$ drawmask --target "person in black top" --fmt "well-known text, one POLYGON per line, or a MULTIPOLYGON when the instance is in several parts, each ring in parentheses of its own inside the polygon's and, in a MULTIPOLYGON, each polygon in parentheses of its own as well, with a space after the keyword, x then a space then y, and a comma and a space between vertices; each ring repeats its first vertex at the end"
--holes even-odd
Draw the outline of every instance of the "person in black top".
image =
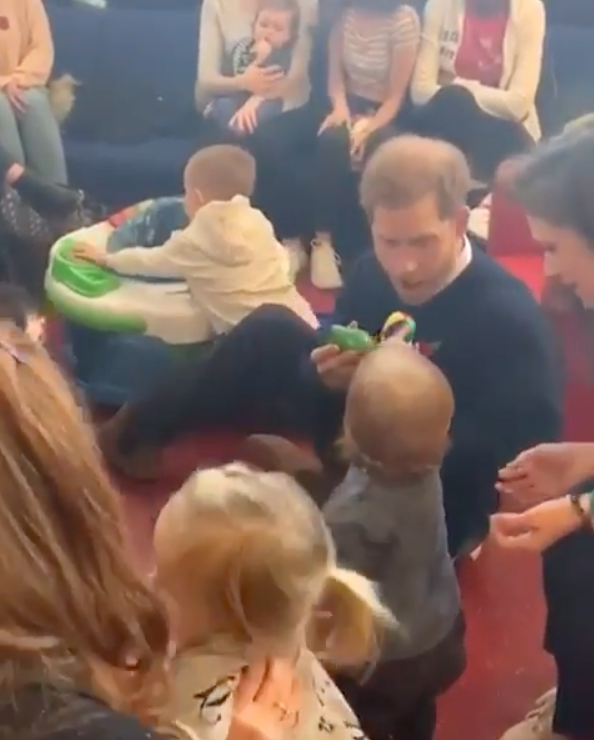
MULTIPOLYGON (((473 249, 465 236, 467 217, 465 200, 470 181, 467 164, 459 151, 444 143, 404 135, 382 145, 370 159, 362 176, 361 199, 371 223, 374 250, 360 259, 338 298, 333 322, 344 324, 355 322, 370 333, 377 333, 390 313, 403 310, 416 320, 418 348, 440 367, 454 391, 456 410, 451 431, 451 443, 442 471, 450 550, 454 556, 476 546, 488 531, 488 514, 498 506, 494 486, 499 468, 528 446, 557 439, 561 428, 561 382, 556 348, 540 308, 526 286, 481 252, 473 249)), ((246 424, 253 431, 288 431, 304 434, 314 442, 320 457, 327 458, 341 427, 346 388, 361 356, 327 344, 326 337, 278 306, 266 306, 251 314, 218 343, 206 362, 182 366, 145 397, 124 407, 102 431, 101 442, 108 461, 127 473, 141 477, 156 474, 156 451, 187 429, 246 424)))
MULTIPOLYGON (((42 347, 6 318, 0 322, 0 481, 2 485, 0 580, 0 738, 10 740, 165 740, 149 728, 165 725, 162 707, 167 699, 169 643, 169 630, 161 604, 131 563, 119 498, 102 467, 93 436, 59 370, 42 347)), ((282 736, 284 719, 277 706, 289 703, 293 677, 278 672, 275 665, 254 666, 244 679, 229 740, 263 740, 282 736)))
MULTIPOLYGON (((594 679, 594 597, 590 585, 594 580, 594 538, 591 527, 576 527, 577 531, 553 543, 543 552, 543 577, 547 612, 545 648, 554 658, 557 672, 557 691, 546 694, 523 721, 505 733, 505 740, 541 739, 561 736, 578 740, 594 738, 594 705, 592 701, 592 683, 594 679)), ((527 211, 532 232, 536 241, 543 245, 547 274, 575 292, 586 310, 594 309, 594 201, 590 195, 594 162, 594 131, 591 126, 576 128, 539 147, 520 164, 512 185, 512 194, 527 211)), ((552 496, 591 490, 592 445, 576 446, 562 444, 541 446, 526 451, 502 471, 500 487, 504 494, 524 496, 528 493, 552 496)), ((584 500, 576 497, 574 505, 577 526, 588 521, 587 510, 580 523, 579 512, 584 500)))

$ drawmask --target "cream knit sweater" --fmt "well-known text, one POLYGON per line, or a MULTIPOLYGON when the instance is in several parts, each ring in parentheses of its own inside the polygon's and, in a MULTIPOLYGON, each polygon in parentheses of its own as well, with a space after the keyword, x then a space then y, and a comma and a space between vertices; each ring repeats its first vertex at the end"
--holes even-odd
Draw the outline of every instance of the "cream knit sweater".
POLYGON ((318 328, 318 321, 308 302, 300 295, 290 277, 289 260, 286 249, 277 241, 271 224, 261 211, 252 207, 248 199, 242 196, 235 196, 231 201, 214 201, 201 208, 187 228, 173 233, 168 241, 161 246, 152 248, 134 247, 107 254, 106 265, 117 272, 124 274, 184 279, 187 283, 196 307, 209 328, 204 340, 227 332, 255 309, 266 304, 275 304, 287 307, 313 327, 318 328))

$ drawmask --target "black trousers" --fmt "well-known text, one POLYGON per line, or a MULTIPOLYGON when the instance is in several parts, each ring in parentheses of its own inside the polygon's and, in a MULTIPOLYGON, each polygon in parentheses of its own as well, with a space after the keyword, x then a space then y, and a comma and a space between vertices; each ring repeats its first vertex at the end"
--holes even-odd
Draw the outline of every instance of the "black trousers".
POLYGON ((494 117, 481 110, 470 92, 461 86, 452 85, 443 88, 427 103, 412 114, 410 122, 410 129, 419 135, 444 140, 458 147, 466 156, 472 169, 473 175, 480 180, 492 181, 498 166, 508 158, 522 153, 530 147, 533 141, 520 123, 494 117))
MULTIPOLYGON (((349 132, 346 126, 327 129, 318 136, 317 148, 313 170, 314 176, 312 186, 315 193, 315 224, 317 232, 328 232, 341 259, 347 264, 368 248, 370 241, 368 221, 360 205, 359 192, 360 173, 353 170, 351 165, 349 132)), ((363 160, 363 165, 380 145, 397 134, 396 127, 389 125, 373 133, 368 140, 363 160)))
MULTIPOLYGON (((573 740, 591 740, 594 736, 594 704, 592 700, 592 687, 594 683, 594 634, 591 627, 594 622, 594 593, 589 586, 594 578, 594 534, 590 531, 578 531, 559 541, 543 554, 543 573, 545 598, 548 611, 545 636, 545 648, 554 658, 557 670, 557 697, 553 722, 554 731, 573 740)), ((579 490, 592 490, 591 480, 587 485, 580 486, 579 490)))
POLYGON ((243 146, 253 154, 257 165, 257 182, 253 200, 254 204, 264 212, 272 222, 279 238, 295 237, 310 233, 312 229, 312 209, 310 164, 318 122, 317 115, 310 105, 283 113, 260 124, 252 134, 242 136, 206 117, 204 121, 200 141, 200 147, 221 143, 234 143, 243 146))
POLYGON ((320 454, 333 444, 339 432, 344 408, 344 394, 328 393, 309 365, 309 355, 319 342, 316 332, 290 310, 279 306, 264 306, 251 314, 218 341, 206 359, 182 364, 144 397, 130 404, 120 439, 122 453, 130 452, 140 446, 164 446, 188 430, 239 427, 249 432, 288 433, 304 434, 313 441, 320 454))
POLYGON ((412 659, 379 663, 370 678, 362 683, 352 678, 341 676, 335 677, 336 683, 355 712, 367 737, 373 740, 432 740, 436 727, 437 713, 436 700, 460 678, 466 667, 466 657, 464 641, 465 628, 464 619, 461 614, 451 631, 436 647, 426 653, 412 659))

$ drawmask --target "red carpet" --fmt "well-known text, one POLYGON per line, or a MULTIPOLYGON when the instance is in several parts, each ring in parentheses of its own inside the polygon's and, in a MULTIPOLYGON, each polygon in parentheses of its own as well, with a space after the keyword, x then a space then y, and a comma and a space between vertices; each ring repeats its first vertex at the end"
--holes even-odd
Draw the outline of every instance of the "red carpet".
MULTIPOLYGON (((460 577, 468 626, 468 643, 469 666, 464 678, 441 702, 438 740, 495 740, 504 729, 522 716, 536 696, 552 684, 553 678, 550 663, 541 650, 543 613, 538 557, 529 555, 509 554, 487 546, 476 563, 469 562, 462 565, 460 577)), ((167 495, 197 464, 231 458, 238 439, 230 437, 203 436, 186 440, 167 453, 165 479, 154 487, 134 486, 122 481, 131 534, 141 563, 147 568, 150 562, 150 533, 154 518, 167 495)), ((594 439, 591 432, 594 407, 594 390, 572 380, 568 394, 568 438, 594 439)), ((538 257, 507 258, 504 263, 539 295, 541 288, 541 261, 538 257)), ((321 310, 331 310, 332 300, 330 296, 314 296, 310 287, 307 294, 321 310)), ((575 347, 567 348, 575 355, 575 347)))

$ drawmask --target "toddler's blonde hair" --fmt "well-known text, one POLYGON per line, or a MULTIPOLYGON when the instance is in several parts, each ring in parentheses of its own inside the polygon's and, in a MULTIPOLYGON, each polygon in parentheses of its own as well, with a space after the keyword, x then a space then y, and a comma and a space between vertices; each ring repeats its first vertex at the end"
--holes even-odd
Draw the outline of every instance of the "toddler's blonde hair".
POLYGON ((241 647, 251 647, 270 655, 290 653, 305 642, 322 659, 336 666, 357 665, 374 658, 377 652, 379 630, 392 624, 392 616, 379 599, 372 584, 361 575, 337 566, 333 541, 319 509, 294 480, 282 474, 256 472, 237 462, 223 467, 197 471, 169 501, 167 545, 160 547, 156 537, 158 580, 185 615, 207 612, 209 619, 209 639, 221 638, 241 647))
POLYGON ((252 197, 256 182, 256 163, 254 157, 245 149, 239 146, 226 144, 208 146, 196 152, 188 161, 185 168, 185 180, 192 188, 204 191, 214 200, 229 200, 238 195, 252 197))

